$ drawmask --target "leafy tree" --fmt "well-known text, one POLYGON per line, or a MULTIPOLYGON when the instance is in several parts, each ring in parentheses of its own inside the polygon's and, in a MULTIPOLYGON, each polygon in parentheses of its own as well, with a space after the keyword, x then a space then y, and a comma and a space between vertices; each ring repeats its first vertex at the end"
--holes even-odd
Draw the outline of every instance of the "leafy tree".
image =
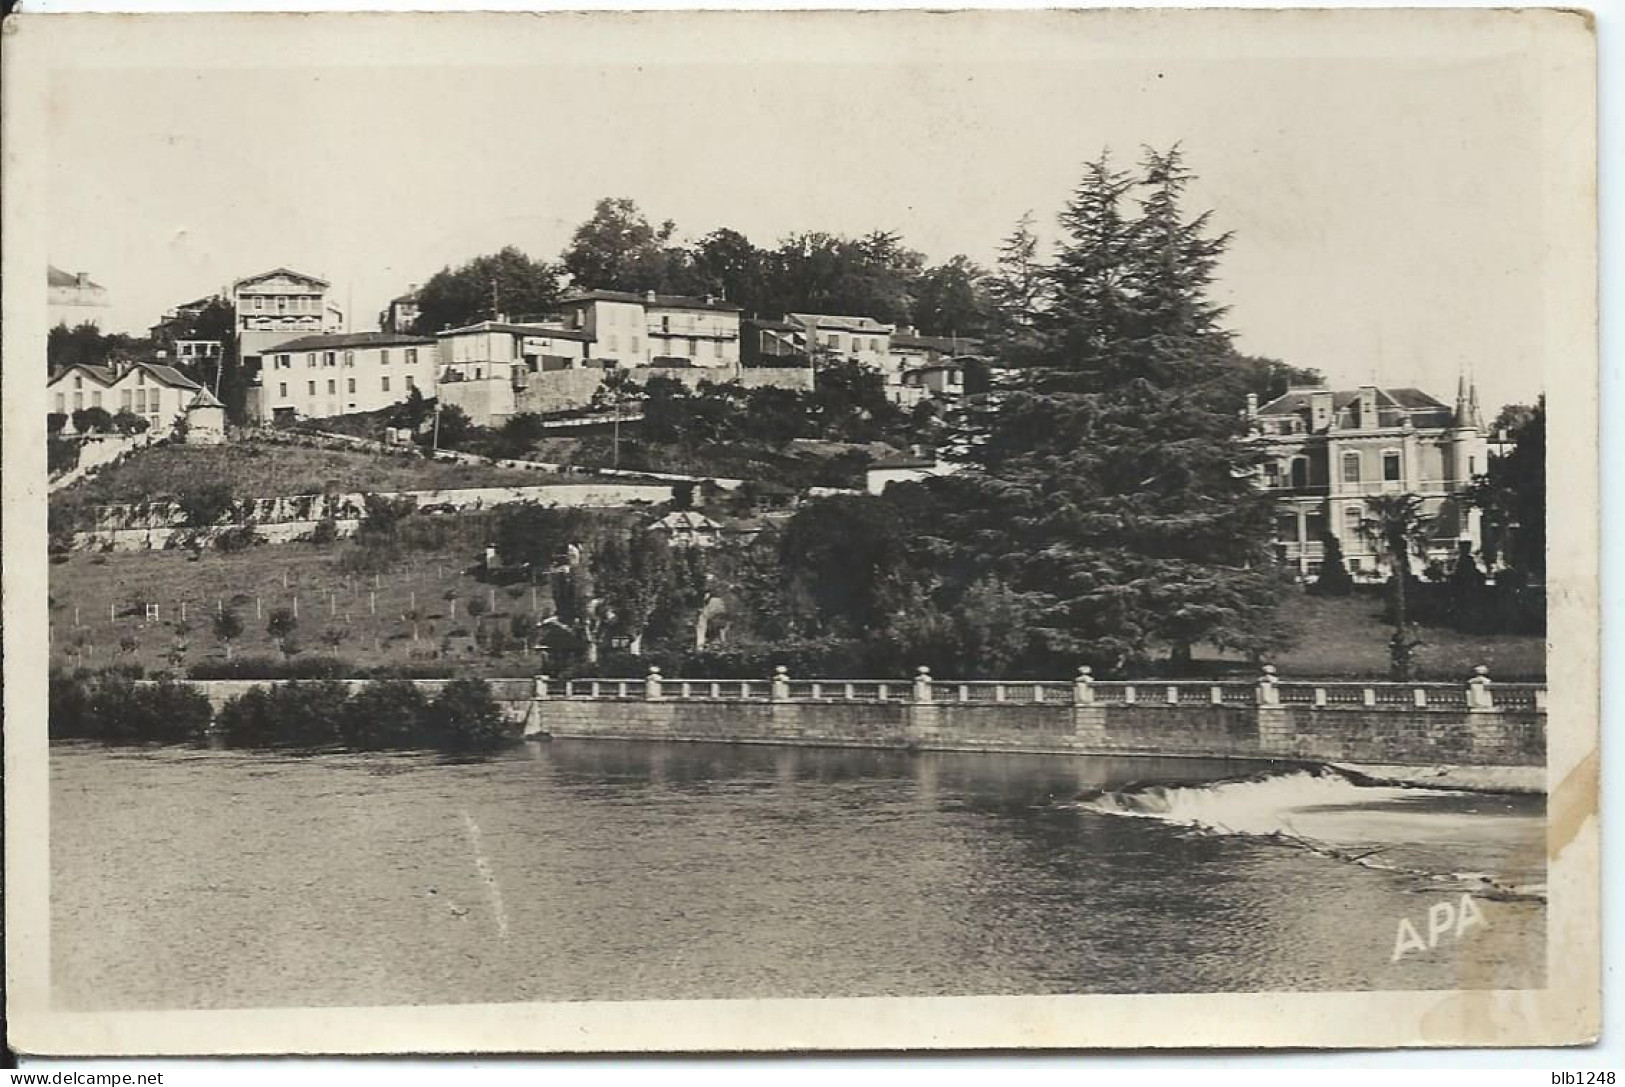
POLYGON ((699 289, 741 305, 747 313, 763 312, 766 289, 766 255, 754 246, 746 236, 729 228, 720 228, 703 237, 691 250, 690 267, 699 289))
POLYGON ((1324 380, 1320 371, 1310 368, 1295 367, 1276 359, 1233 352, 1231 358, 1236 380, 1243 394, 1251 392, 1257 395, 1262 404, 1282 395, 1291 387, 1320 385, 1324 380))
POLYGON ((358 529, 359 536, 391 539, 395 537, 402 522, 416 513, 417 507, 415 500, 408 496, 392 496, 366 492, 363 497, 364 513, 358 529))
POLYGON ((644 637, 652 616, 668 592, 672 566, 667 541, 642 526, 633 525, 624 536, 607 536, 593 555, 594 576, 605 606, 609 634, 626 641, 629 652, 640 656, 644 637))
POLYGON ((991 318, 992 300, 989 294, 987 272, 964 255, 957 255, 944 264, 926 270, 917 281, 913 319, 925 335, 980 337, 985 331, 991 318))
POLYGON ((1032 314, 1030 363, 1022 387, 1005 392, 984 441, 972 450, 981 471, 932 481, 934 489, 953 499, 946 529, 952 561, 975 577, 997 575, 1013 592, 1034 595, 1034 644, 1057 668, 1085 660, 1114 670, 1144 661, 1161 646, 1182 666, 1200 641, 1261 653, 1283 636, 1274 612, 1282 584, 1269 559, 1271 500, 1246 479, 1256 454, 1244 441, 1239 401, 1229 375, 1230 340, 1208 291, 1229 236, 1209 236, 1209 215, 1185 216, 1180 202, 1192 178, 1177 150, 1147 151, 1137 173, 1120 172, 1105 156, 1091 163, 1061 218, 1065 238, 1044 278, 1045 306, 1032 314))
POLYGON ((546 429, 540 416, 529 412, 521 412, 509 417, 492 440, 491 450, 493 455, 503 458, 522 459, 530 455, 536 446, 546 435, 546 429))
POLYGON ((902 526, 893 507, 873 496, 837 496, 806 503, 792 516, 783 537, 780 559, 792 614, 806 630, 827 626, 850 633, 882 628, 898 613, 907 596, 908 551, 902 526))
POLYGON ((1469 501, 1483 511, 1490 560, 1501 560, 1529 582, 1544 583, 1546 567, 1546 418, 1544 396, 1532 407, 1516 405, 1503 409, 1496 422, 1515 443, 1509 453, 1491 458, 1486 472, 1474 481, 1469 501))
POLYGON ((888 323, 910 323, 913 310, 915 285, 923 269, 923 255, 904 246, 899 235, 878 230, 857 240, 818 232, 791 235, 766 257, 767 289, 763 302, 764 311, 803 311, 867 315, 888 323))
POLYGON ((404 678, 370 681, 349 698, 338 719, 337 730, 340 741, 349 748, 360 750, 374 750, 412 746, 428 740, 428 701, 415 683, 404 678))
POLYGON ((511 738, 511 733, 485 679, 463 678, 449 681, 430 703, 425 715, 427 731, 437 746, 455 750, 490 750, 511 738))
POLYGON ((299 624, 297 616, 288 607, 277 607, 268 617, 266 629, 270 637, 277 642, 286 656, 291 656, 298 652, 296 647, 290 653, 290 648, 294 643, 299 624))
POLYGON ((217 612, 212 622, 212 630, 215 637, 223 645, 227 661, 232 660, 232 645, 244 632, 244 624, 234 608, 223 608, 217 612))
POLYGON ((434 399, 425 397, 420 389, 415 384, 409 391, 407 397, 392 408, 389 417, 389 425, 398 428, 405 428, 415 433, 421 425, 432 417, 434 410, 434 399))
POLYGON ((497 509, 494 543, 505 564, 516 566, 529 565, 535 570, 547 570, 567 560, 571 546, 591 545, 596 532, 596 522, 588 511, 573 507, 548 507, 529 505, 508 505, 497 509))
POLYGON ((454 270, 449 266, 434 274, 418 292, 419 313, 413 330, 425 335, 505 314, 512 319, 546 313, 559 301, 558 269, 545 261, 534 260, 514 246, 507 246, 495 253, 475 257, 454 270))
POLYGON ((597 202, 592 216, 576 228, 562 258, 563 267, 577 288, 628 291, 669 290, 671 259, 667 252, 676 228, 670 220, 655 228, 630 198, 604 197, 597 202))
POLYGON ((64 324, 57 324, 47 335, 47 353, 48 371, 53 372, 70 365, 104 365, 116 359, 126 359, 149 354, 154 347, 146 338, 120 333, 103 333, 95 324, 83 323, 71 328, 64 324))

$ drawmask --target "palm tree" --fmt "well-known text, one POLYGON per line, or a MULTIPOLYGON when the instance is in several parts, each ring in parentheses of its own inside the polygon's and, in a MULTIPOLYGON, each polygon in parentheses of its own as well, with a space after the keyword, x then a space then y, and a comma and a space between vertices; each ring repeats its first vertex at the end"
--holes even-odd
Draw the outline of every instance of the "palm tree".
POLYGON ((1411 555, 1424 549, 1433 527, 1433 519, 1423 514, 1423 498, 1413 494, 1393 494, 1366 497, 1367 511, 1361 525, 1362 531, 1389 563, 1393 605, 1394 632, 1390 640, 1390 659, 1393 679, 1404 682, 1413 678, 1415 663, 1415 649, 1423 643, 1410 637, 1406 592, 1411 573, 1411 555))

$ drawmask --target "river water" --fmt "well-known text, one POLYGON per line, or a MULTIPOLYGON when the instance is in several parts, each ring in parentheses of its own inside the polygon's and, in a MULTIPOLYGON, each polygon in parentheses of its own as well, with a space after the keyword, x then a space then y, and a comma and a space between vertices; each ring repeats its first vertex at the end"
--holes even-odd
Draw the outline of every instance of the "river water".
POLYGON ((932 753, 556 740, 469 762, 428 754, 294 756, 209 750, 58 745, 52 749, 52 962, 54 1003, 69 1010, 706 998, 1539 987, 1544 983, 1543 799, 1358 787, 1342 779, 1233 762, 932 753), (1469 924, 1429 935, 1429 909, 1443 903, 1469 924), (1406 920, 1430 946, 1394 953, 1406 920))

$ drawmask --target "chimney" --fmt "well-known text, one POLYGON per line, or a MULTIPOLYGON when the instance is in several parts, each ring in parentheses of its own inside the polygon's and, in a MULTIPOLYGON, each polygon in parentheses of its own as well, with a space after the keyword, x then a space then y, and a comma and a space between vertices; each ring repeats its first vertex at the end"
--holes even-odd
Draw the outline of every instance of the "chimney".
POLYGON ((1333 394, 1331 390, 1317 389, 1310 393, 1311 423, 1311 432, 1319 432, 1329 429, 1334 425, 1333 412, 1333 394))
POLYGON ((77 284, 80 287, 88 286, 89 278, 88 273, 82 272, 76 272, 75 276, 77 284))
POLYGON ((1377 407, 1377 387, 1373 385, 1359 387, 1357 396, 1358 412, 1357 428, 1361 430, 1370 430, 1377 429, 1379 425, 1379 419, 1377 407))
POLYGON ((1249 392, 1246 396, 1246 417, 1250 420, 1256 417, 1258 413, 1259 403, 1258 394, 1249 392))

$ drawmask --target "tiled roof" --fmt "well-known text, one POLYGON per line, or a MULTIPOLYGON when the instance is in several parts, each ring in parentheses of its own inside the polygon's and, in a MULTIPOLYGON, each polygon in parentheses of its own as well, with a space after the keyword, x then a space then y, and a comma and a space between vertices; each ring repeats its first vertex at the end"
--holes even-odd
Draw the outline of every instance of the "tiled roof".
POLYGON ((263 350, 262 354, 362 347, 379 347, 397 345, 430 345, 436 343, 433 338, 401 333, 377 332, 319 334, 310 335, 283 342, 263 350))
MULTIPOLYGON (((1358 399, 1358 390, 1293 389, 1259 408, 1259 414, 1278 415, 1293 414, 1310 408, 1312 395, 1317 392, 1332 391, 1333 411, 1341 411, 1358 399)), ((1399 389, 1377 389, 1379 407, 1399 408, 1409 411, 1449 411, 1448 406, 1419 389, 1407 387, 1399 389)))
POLYGON ((869 466, 870 469, 894 469, 915 468, 934 469, 937 465, 937 459, 900 454, 876 461, 869 466))
POLYGON ((206 388, 200 388, 189 404, 188 408, 224 407, 223 403, 206 388))
POLYGON ((250 284, 277 276, 285 276, 321 286, 325 288, 330 285, 326 280, 305 273, 301 273, 284 267, 279 267, 269 271, 242 278, 234 282, 233 287, 234 291, 245 285, 250 284))
POLYGON ((774 331, 793 332, 798 332, 802 330, 802 326, 783 320, 775 320, 760 318, 746 318, 742 323, 761 329, 774 331))
POLYGON ((898 333, 892 335, 891 344, 894 349, 900 348, 904 349, 915 348, 936 351, 949 354, 973 354, 980 350, 981 344, 980 340, 963 337, 924 336, 898 333))
POLYGON ((164 384, 172 387, 198 389, 202 388, 198 384, 185 376, 173 367, 162 364, 141 362, 134 364, 135 368, 140 368, 164 384))
POLYGON ((893 326, 881 323, 870 317, 864 316, 831 315, 807 313, 789 313, 787 318, 795 321, 804 327, 862 332, 866 334, 891 334, 893 326))
POLYGON ((585 331, 538 324, 516 324, 505 322, 486 321, 475 324, 452 329, 443 330, 435 335, 440 337, 477 332, 501 332, 582 342, 593 342, 593 337, 585 331))
POLYGON ((48 265, 48 286, 55 287, 74 287, 83 286, 96 289, 104 289, 99 285, 87 279, 81 284, 78 275, 60 270, 53 265, 48 265))
POLYGON ((561 299, 559 305, 565 306, 594 301, 606 301, 634 303, 657 308, 741 312, 743 307, 734 303, 718 299, 709 299, 693 296, 662 294, 657 293, 653 295, 618 291, 590 290, 573 294, 561 299))
POLYGON ((672 511, 656 521, 651 527, 658 530, 716 531, 722 528, 720 523, 702 514, 692 511, 672 511))
POLYGON ((110 367, 82 363, 65 367, 50 377, 48 383, 53 383, 65 377, 73 371, 80 371, 105 385, 110 385, 118 378, 110 367))

